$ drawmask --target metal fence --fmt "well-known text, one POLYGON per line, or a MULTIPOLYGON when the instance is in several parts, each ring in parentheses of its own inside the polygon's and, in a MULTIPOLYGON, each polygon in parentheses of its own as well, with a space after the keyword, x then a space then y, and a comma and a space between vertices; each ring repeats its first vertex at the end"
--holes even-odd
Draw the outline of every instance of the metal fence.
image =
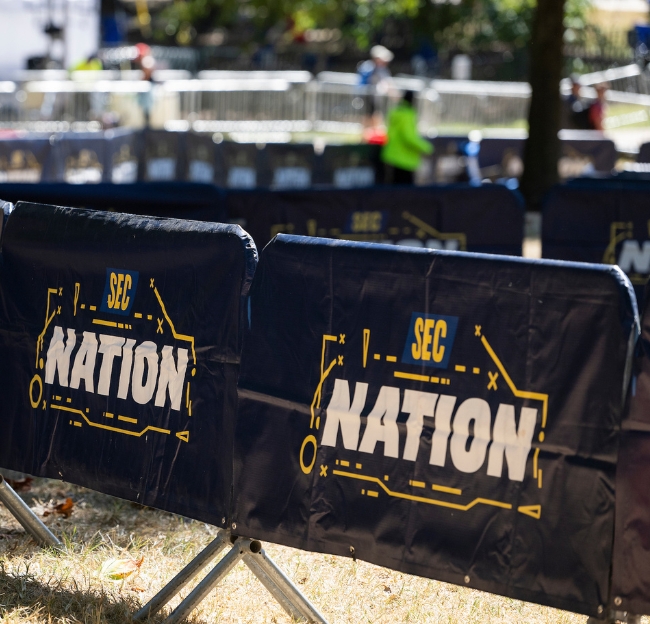
MULTIPOLYGON (((314 78, 306 72, 205 72, 190 80, 185 72, 172 71, 159 73, 154 81, 146 81, 134 73, 90 72, 65 80, 51 79, 47 76, 23 76, 23 80, 0 82, 0 129, 20 129, 36 131, 93 130, 116 126, 141 127, 147 122, 153 127, 181 130, 192 129, 202 132, 327 132, 359 134, 375 112, 385 117, 405 89, 416 91, 421 133, 430 134, 438 127, 458 126, 464 128, 525 127, 531 91, 527 83, 444 80, 427 80, 399 75, 378 89, 357 84, 357 74, 325 72, 314 78)), ((609 93, 609 102, 619 106, 609 123, 611 128, 650 120, 650 80, 636 65, 583 76, 584 92, 587 97, 593 96, 591 86, 606 79, 614 88, 609 93)), ((570 86, 564 81, 560 89, 566 93, 570 86)))

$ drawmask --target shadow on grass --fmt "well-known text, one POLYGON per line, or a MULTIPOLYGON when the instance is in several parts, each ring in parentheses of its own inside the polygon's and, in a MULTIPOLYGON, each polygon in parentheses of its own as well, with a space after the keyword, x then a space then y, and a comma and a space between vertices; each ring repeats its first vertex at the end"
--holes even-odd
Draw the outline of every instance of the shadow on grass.
MULTIPOLYGON (((140 600, 134 596, 119 591, 107 592, 101 589, 82 587, 73 579, 62 581, 52 577, 47 581, 37 578, 28 568, 21 572, 7 572, 0 561, 0 621, 28 623, 45 622, 56 624, 123 624, 131 622, 131 616, 142 606, 140 600)), ((151 624, 157 624, 163 621, 169 613, 163 612, 145 621, 151 624)), ((202 621, 191 617, 186 622, 193 624, 206 624, 202 621)))

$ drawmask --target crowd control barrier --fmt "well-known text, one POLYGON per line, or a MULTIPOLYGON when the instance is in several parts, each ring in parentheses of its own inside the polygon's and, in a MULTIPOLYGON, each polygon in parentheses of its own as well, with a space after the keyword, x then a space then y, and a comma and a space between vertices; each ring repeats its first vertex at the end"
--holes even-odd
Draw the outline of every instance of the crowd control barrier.
POLYGON ((638 322, 636 303, 628 281, 619 268, 412 249, 279 235, 263 250, 250 293, 250 324, 242 355, 236 436, 233 521, 244 534, 307 550, 359 558, 385 567, 598 617, 613 603, 610 585, 619 427, 638 322))
MULTIPOLYGON (((617 153, 614 141, 603 138, 601 133, 590 131, 574 131, 564 130, 560 132, 561 146, 561 156, 558 162, 558 171, 561 179, 567 179, 595 173, 610 174, 616 163, 617 153)), ((483 175, 493 178, 497 177, 520 177, 523 172, 523 163, 525 138, 503 138, 487 137, 482 140, 479 155, 479 164, 483 175)))
POLYGON ((153 182, 185 181, 218 185, 224 188, 242 189, 265 188, 307 188, 317 184, 345 188, 369 186, 379 182, 379 147, 363 145, 328 145, 317 155, 312 144, 271 144, 261 146, 223 141, 222 136, 158 130, 134 131, 119 129, 104 132, 86 133, 71 132, 55 134, 31 135, 0 140, 0 182, 17 183, 65 182, 71 184, 94 184, 105 182, 124 184, 140 181, 153 182))
POLYGON ((84 208, 217 222, 236 221, 252 235, 258 248, 262 248, 277 232, 282 232, 365 241, 391 242, 402 245, 516 255, 522 254, 524 207, 519 194, 499 185, 486 185, 477 188, 464 185, 437 187, 373 187, 365 189, 312 189, 301 191, 284 191, 262 190, 248 191, 224 190, 208 184, 160 182, 123 185, 107 184, 70 185, 66 184, 3 184, 0 188, 3 197, 14 202, 23 200, 84 208))
POLYGON ((263 248, 278 232, 361 241, 383 242, 409 246, 515 255, 522 255, 524 207, 520 195, 500 185, 486 185, 477 188, 464 185, 450 185, 441 187, 374 187, 365 189, 285 191, 229 191, 226 195, 226 209, 230 219, 240 224, 251 234, 258 248, 263 248))
POLYGON ((545 199, 542 214, 542 254, 544 258, 589 262, 600 262, 619 265, 634 285, 638 301, 643 301, 643 289, 650 273, 650 211, 647 200, 650 184, 645 182, 598 180, 576 180, 569 185, 554 187, 545 199))
POLYGON ((0 273, 0 378, 3 390, 0 466, 27 473, 64 480, 133 501, 219 526, 217 538, 133 617, 140 620, 156 612, 229 544, 232 548, 166 620, 178 624, 241 559, 295 619, 326 621, 264 553, 258 538, 313 551, 354 557, 402 571, 598 617, 622 606, 647 613, 650 592, 641 552, 629 554, 645 536, 646 496, 636 485, 646 451, 644 353, 636 358, 629 414, 623 413, 639 322, 631 284, 618 267, 524 259, 278 235, 263 250, 259 264, 252 238, 235 226, 18 203, 3 232, 0 273))
MULTIPOLYGON (((229 544, 232 548, 165 621, 178 624, 241 559, 294 618, 318 622, 326 621, 265 554, 259 542, 230 533, 234 431, 237 406, 237 383, 242 339, 247 313, 246 299, 258 257, 252 239, 237 226, 128 215, 19 203, 8 221, 4 236, 0 269, 0 368, 3 436, 0 442, 0 466, 30 474, 64 480, 135 502, 195 518, 219 527, 217 538, 134 617, 141 620, 159 610, 229 544)), ((58 547, 58 541, 0 477, 0 499, 38 541, 58 547)))
POLYGON ((3 389, 3 435, 0 441, 0 466, 26 473, 65 480, 143 504, 191 516, 221 527, 229 514, 232 440, 244 299, 255 267, 256 251, 250 238, 237 226, 104 213, 19 203, 10 217, 2 238, 0 368, 3 389))

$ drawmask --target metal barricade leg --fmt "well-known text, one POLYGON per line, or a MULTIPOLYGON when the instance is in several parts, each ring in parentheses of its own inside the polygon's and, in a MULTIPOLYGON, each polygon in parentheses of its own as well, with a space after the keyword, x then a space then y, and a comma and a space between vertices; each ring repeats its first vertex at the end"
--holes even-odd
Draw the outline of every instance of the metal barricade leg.
POLYGON ((165 624, 177 624, 183 620, 212 590, 233 568, 247 553, 258 553, 261 549, 261 542, 243 538, 237 538, 232 548, 223 558, 206 576, 197 586, 180 604, 165 621, 165 624))
POLYGON ((185 567, 168 583, 143 607, 136 613, 132 617, 133 621, 137 621, 142 620, 155 614, 161 609, 179 592, 186 586, 188 582, 212 561, 229 544, 229 532, 218 529, 218 536, 207 546, 185 567))
POLYGON ((39 544, 49 546, 56 548, 61 548, 62 544, 58 539, 43 523, 16 493, 0 473, 0 500, 23 527, 39 544))
POLYGON ((245 562, 283 607, 295 618, 295 610, 299 611, 302 617, 296 619, 302 619, 319 624, 327 624, 326 620, 293 583, 267 555, 263 549, 256 553, 247 554, 244 558, 245 562), (277 589, 273 591, 256 572, 256 567, 261 570, 277 589), (292 606, 291 610, 287 608, 284 601, 279 598, 277 594, 278 590, 292 606))
POLYGON ((244 562, 274 598, 290 616, 293 620, 300 621, 305 621, 305 616, 281 590, 259 564, 255 556, 245 555, 244 562))

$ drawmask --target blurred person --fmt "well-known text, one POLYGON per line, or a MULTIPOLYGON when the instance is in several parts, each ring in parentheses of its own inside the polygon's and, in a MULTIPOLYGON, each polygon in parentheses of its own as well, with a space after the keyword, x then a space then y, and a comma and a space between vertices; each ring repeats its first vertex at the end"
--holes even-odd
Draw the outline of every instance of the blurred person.
POLYGON ((609 83, 600 83, 595 87, 597 98, 595 102, 593 102, 589 108, 589 120, 591 129, 599 131, 604 131, 604 120, 607 106, 606 95, 609 88, 609 83))
POLYGON ((382 112, 381 114, 383 96, 387 95, 390 85, 391 75, 388 65, 394 59, 394 54, 383 45, 374 45, 370 51, 370 59, 360 63, 357 69, 359 77, 359 85, 365 87, 371 87, 363 98, 364 108, 363 124, 364 128, 364 140, 368 143, 382 145, 386 142, 386 133, 382 112))
POLYGON ((95 52, 86 58, 75 65, 71 69, 71 71, 98 71, 103 69, 103 64, 95 52))
POLYGON ((394 57, 393 53, 385 47, 381 45, 376 45, 371 48, 370 53, 371 58, 359 64, 357 70, 360 85, 370 85, 382 91, 385 84, 391 77, 391 73, 388 66, 394 57))
POLYGON ((562 111, 563 115, 562 126, 563 128, 583 130, 592 128, 589 121, 589 105, 581 96, 581 87, 579 75, 573 74, 570 76, 571 86, 571 93, 565 98, 563 98, 563 107, 562 111))
POLYGON ((385 182, 395 184, 413 184, 415 171, 420 165, 423 155, 429 155, 434 151, 431 143, 419 136, 417 129, 417 113, 413 106, 414 91, 406 91, 401 101, 388 115, 387 141, 381 151, 381 159, 385 166, 385 182))
MULTIPOLYGON (((135 46, 137 53, 136 59, 134 61, 134 66, 143 72, 143 80, 153 84, 153 73, 155 68, 155 60, 151 52, 151 48, 146 44, 140 43, 135 46)), ((145 127, 150 127, 150 122, 151 110, 153 106, 153 85, 151 89, 145 92, 138 93, 138 103, 143 113, 145 127)))

